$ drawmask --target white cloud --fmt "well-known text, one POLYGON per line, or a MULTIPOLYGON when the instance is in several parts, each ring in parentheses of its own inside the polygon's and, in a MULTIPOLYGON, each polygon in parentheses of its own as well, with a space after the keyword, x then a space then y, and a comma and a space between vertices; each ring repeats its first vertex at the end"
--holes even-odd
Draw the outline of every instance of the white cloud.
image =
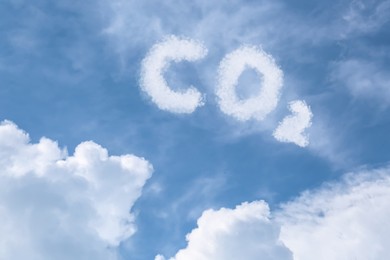
MULTIPOLYGON (((180 250, 172 260, 211 260, 244 259, 249 260, 262 259, 266 260, 277 259, 292 259, 291 254, 287 248, 278 240, 279 234, 279 227, 270 220, 270 212, 267 204, 262 201, 257 201, 250 203, 243 203, 234 209, 223 208, 219 210, 206 210, 198 220, 198 228, 194 229, 187 237, 188 244, 187 248, 180 250)), ((165 259, 160 255, 154 259, 159 260, 165 259)))
POLYGON ((165 260, 165 257, 161 255, 157 255, 155 258, 155 260, 165 260))
POLYGON ((192 113, 198 107, 203 105, 202 94, 192 86, 185 90, 181 91, 173 91, 168 85, 162 74, 169 68, 170 61, 179 62, 184 60, 189 61, 196 61, 206 56, 207 50, 202 44, 196 41, 188 39, 180 38, 173 36, 171 36, 153 46, 145 58, 142 62, 141 75, 140 81, 142 90, 148 94, 152 100, 160 109, 176 113, 192 113))
POLYGON ((152 166, 144 159, 133 155, 109 156, 107 150, 92 141, 84 142, 78 145, 73 156, 68 156, 66 151, 59 148, 56 142, 43 137, 37 144, 30 143, 29 136, 10 121, 5 121, 0 124, 0 217, 1 221, 0 230, 0 259, 111 259, 115 258, 115 252, 108 248, 117 246, 121 241, 131 236, 135 231, 134 216, 129 212, 141 193, 142 188, 152 172, 152 166))
POLYGON ((253 119, 262 120, 272 111, 276 108, 279 98, 280 92, 283 82, 283 73, 275 63, 272 57, 260 49, 255 47, 244 46, 226 55, 219 65, 218 78, 218 82, 216 92, 221 110, 228 115, 232 116, 238 120, 243 121, 253 119), (240 76, 246 68, 255 69, 262 78, 259 82, 259 94, 255 96, 250 97, 245 100, 240 100, 236 92, 236 87, 240 76))
POLYGON ((291 142, 303 147, 307 146, 309 143, 308 137, 303 133, 305 129, 311 126, 312 115, 313 116, 309 106, 303 101, 297 100, 289 103, 289 109, 292 113, 292 115, 285 117, 279 124, 279 125, 274 132, 273 135, 278 141, 283 142, 291 142))
MULTIPOLYGON (((388 217, 390 214, 390 167, 381 169, 347 174, 341 181, 325 184, 320 188, 313 191, 306 191, 296 199, 282 205, 271 215, 267 205, 264 201, 257 201, 250 203, 244 203, 234 209, 206 210, 198 220, 198 227, 187 235, 188 246, 180 251, 170 260, 191 259, 249 259, 281 259, 310 260, 314 259, 323 260, 353 259, 362 260, 387 260, 390 250, 388 217)), ((164 260, 163 256, 159 255, 155 260, 164 260)))
POLYGON ((314 259, 322 260, 329 259, 340 260, 344 259, 371 260, 387 260, 390 253, 390 243, 388 239, 390 235, 390 227, 387 222, 390 214, 390 169, 386 168, 358 174, 350 174, 340 183, 325 186, 319 190, 305 193, 298 199, 284 205, 280 219, 283 224, 281 234, 281 238, 288 247, 293 251, 295 259, 299 260, 314 259))

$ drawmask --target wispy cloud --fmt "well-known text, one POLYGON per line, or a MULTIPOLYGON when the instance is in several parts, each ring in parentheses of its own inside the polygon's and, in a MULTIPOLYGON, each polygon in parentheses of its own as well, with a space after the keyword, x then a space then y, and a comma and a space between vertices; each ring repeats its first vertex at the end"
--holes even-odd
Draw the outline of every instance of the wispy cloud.
POLYGON ((351 2, 348 7, 348 8, 342 16, 342 18, 346 23, 344 35, 347 34, 354 34, 369 33, 377 30, 381 28, 384 24, 390 20, 388 13, 389 13, 390 9, 390 1, 377 1, 373 0, 365 1, 357 0, 351 2))
POLYGON ((366 99, 372 99, 381 101, 384 103, 389 104, 390 98, 390 76, 387 70, 384 70, 382 65, 378 61, 359 59, 347 59, 335 63, 332 68, 332 80, 338 85, 346 87, 355 98, 366 99))

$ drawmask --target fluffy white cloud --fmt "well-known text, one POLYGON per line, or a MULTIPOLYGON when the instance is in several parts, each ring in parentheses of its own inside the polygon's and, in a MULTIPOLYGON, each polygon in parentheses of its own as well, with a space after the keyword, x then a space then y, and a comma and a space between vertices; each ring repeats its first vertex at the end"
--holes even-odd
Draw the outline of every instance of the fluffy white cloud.
POLYGON ((218 82, 216 92, 221 110, 225 113, 232 116, 241 121, 245 121, 251 119, 263 120, 265 116, 276 108, 283 82, 283 73, 275 63, 272 57, 260 49, 255 47, 246 46, 238 49, 226 55, 219 65, 218 78, 218 82), (245 100, 240 100, 237 94, 236 89, 239 78, 243 71, 248 68, 255 69, 262 79, 259 83, 259 94, 251 97, 245 100))
POLYGON ((313 116, 309 106, 303 101, 297 100, 289 103, 289 109, 292 113, 292 115, 285 117, 279 124, 279 125, 273 133, 273 135, 278 141, 283 142, 289 142, 297 144, 299 146, 304 147, 308 145, 309 143, 308 137, 303 133, 305 129, 311 126, 312 115, 313 116))
POLYGON ((134 217, 130 212, 134 203, 141 194, 142 188, 152 172, 152 166, 144 159, 133 155, 109 156, 107 150, 95 143, 90 141, 79 144, 76 148, 74 155, 68 156, 66 150, 60 149, 56 142, 43 137, 38 143, 31 144, 28 135, 11 122, 5 120, 0 126, 0 259, 115 259, 115 252, 109 248, 114 247, 135 232, 134 217))
POLYGON ((185 60, 188 61, 195 61, 204 57, 207 53, 207 49, 200 43, 193 40, 179 38, 171 35, 161 42, 154 45, 142 62, 141 75, 140 81, 142 90, 148 94, 156 105, 161 109, 176 113, 192 113, 198 107, 203 105, 202 94, 195 88, 191 86, 187 89, 183 91, 175 91, 170 88, 163 76, 163 74, 169 67, 171 61, 178 62, 185 60))
MULTIPOLYGON (((198 228, 194 229, 187 237, 188 244, 187 248, 180 250, 172 260, 219 260, 238 259, 255 260, 259 259, 270 260, 283 259, 285 260, 292 259, 291 253, 279 240, 279 226, 270 219, 270 213, 268 205, 262 201, 257 201, 250 203, 243 203, 234 209, 223 208, 217 211, 211 210, 206 210, 198 220, 198 228)), ((160 254, 155 260, 162 260, 164 259, 160 254)))
MULTIPOLYGON (((296 199, 284 204, 270 216, 268 206, 262 201, 241 204, 234 209, 206 210, 198 221, 198 227, 187 235, 188 246, 177 253, 171 260, 210 259, 216 260, 221 259, 281 259, 310 260, 314 259, 323 260, 353 259, 362 260, 386 260, 390 254, 390 227, 388 223, 388 217, 390 213, 390 168, 348 174, 339 182, 328 183, 317 190, 305 192, 296 199)), ((163 260, 164 256, 158 255, 155 260, 163 260)))

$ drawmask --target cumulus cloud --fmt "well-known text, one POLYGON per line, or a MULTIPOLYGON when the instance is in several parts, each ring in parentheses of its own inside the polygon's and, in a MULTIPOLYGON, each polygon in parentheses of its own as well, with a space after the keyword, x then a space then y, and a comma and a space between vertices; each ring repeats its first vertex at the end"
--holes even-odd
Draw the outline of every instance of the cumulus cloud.
POLYGON ((165 257, 161 255, 157 255, 155 258, 155 260, 165 260, 165 257))
POLYGON ((273 133, 273 135, 278 141, 283 142, 289 142, 297 144, 299 146, 304 147, 308 145, 309 143, 308 137, 303 133, 305 129, 311 126, 312 115, 313 116, 309 106, 303 101, 297 100, 289 103, 289 109, 293 114, 284 118, 279 124, 279 125, 273 133))
POLYGON ((232 116, 238 120, 243 121, 253 119, 262 120, 272 111, 276 108, 283 82, 283 73, 276 64, 273 58, 262 50, 256 47, 250 46, 244 46, 226 55, 219 65, 218 76, 218 82, 216 92, 221 110, 228 115, 232 116), (240 75, 248 68, 256 70, 256 71, 262 79, 259 83, 259 88, 261 87, 259 94, 248 98, 244 100, 239 99, 236 89, 240 75))
MULTIPOLYGON (((310 260, 314 259, 325 260, 332 259, 383 260, 387 259, 390 252, 388 217, 390 213, 390 167, 374 170, 347 174, 338 182, 328 183, 315 190, 305 192, 297 198, 281 205, 279 209, 270 214, 267 204, 261 201, 257 201, 250 203, 244 203, 234 209, 206 210, 198 221, 198 227, 187 235, 188 246, 180 251, 170 260, 191 259, 279 259, 310 260)), ((155 260, 164 260, 163 255, 158 255, 155 260)))
MULTIPOLYGON (((257 201, 250 203, 243 203, 234 209, 223 208, 219 210, 206 210, 198 220, 198 227, 186 236, 188 243, 187 248, 180 250, 172 260, 216 260, 239 259, 253 260, 258 259, 271 260, 282 259, 287 260, 292 258, 291 252, 278 240, 279 234, 279 227, 270 220, 270 211, 268 205, 262 201, 257 201)), ((164 260, 164 256, 158 255, 154 260, 164 260)))
POLYGON ((207 49, 199 42, 189 39, 180 38, 175 36, 170 36, 153 46, 143 61, 142 60, 141 77, 140 82, 142 90, 150 96, 152 100, 160 109, 175 113, 190 113, 194 112, 196 108, 203 105, 203 100, 202 95, 195 87, 191 86, 187 89, 182 91, 175 91, 170 88, 162 75, 168 70, 169 66, 172 61, 177 62, 184 61, 195 61, 205 57, 207 53, 207 49))
POLYGON ((131 208, 141 194, 142 188, 152 172, 152 165, 144 159, 133 155, 109 156, 107 150, 92 141, 84 142, 77 146, 73 155, 68 157, 66 150, 60 149, 57 143, 44 137, 37 143, 31 143, 28 135, 10 121, 5 121, 0 124, 0 218, 2 222, 0 226, 0 259, 111 259, 115 258, 115 252, 109 248, 116 247, 123 240, 129 237, 135 232, 134 215, 130 213, 131 208))

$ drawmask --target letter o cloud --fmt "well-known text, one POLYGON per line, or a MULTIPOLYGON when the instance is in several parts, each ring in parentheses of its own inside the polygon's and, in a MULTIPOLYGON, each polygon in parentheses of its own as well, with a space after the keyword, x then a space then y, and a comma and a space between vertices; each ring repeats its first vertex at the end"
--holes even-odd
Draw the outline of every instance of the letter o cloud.
POLYGON ((275 109, 279 100, 280 91, 283 84, 283 72, 276 64, 272 57, 257 47, 249 46, 244 46, 226 55, 219 65, 218 78, 216 93, 221 110, 226 114, 232 116, 238 120, 243 121, 251 119, 263 120, 267 115, 275 109), (255 69, 258 73, 263 75, 262 87, 259 94, 241 101, 236 92, 236 87, 240 76, 246 68, 255 69))
POLYGON ((162 41, 154 45, 142 62, 140 84, 142 90, 150 96, 152 100, 160 109, 175 113, 186 113, 188 114, 194 112, 196 108, 204 104, 202 95, 195 87, 191 86, 187 89, 183 91, 173 91, 168 85, 162 74, 167 71, 170 65, 171 61, 178 62, 185 60, 188 61, 195 61, 201 59, 207 55, 207 49, 199 42, 189 39, 185 39, 174 36, 169 36, 162 41))

